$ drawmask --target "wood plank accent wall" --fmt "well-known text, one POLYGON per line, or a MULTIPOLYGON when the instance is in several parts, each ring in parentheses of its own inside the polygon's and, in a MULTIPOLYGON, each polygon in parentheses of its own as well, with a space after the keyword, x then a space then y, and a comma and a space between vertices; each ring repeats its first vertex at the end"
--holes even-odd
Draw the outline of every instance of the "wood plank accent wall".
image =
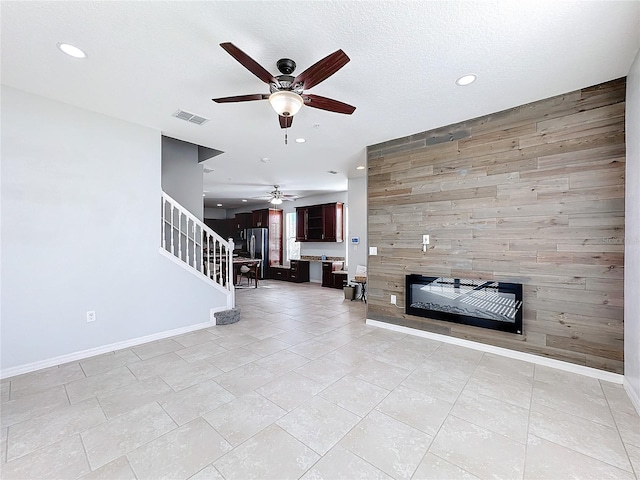
POLYGON ((625 149, 625 78, 438 129, 368 147, 368 245, 378 247, 378 256, 369 256, 368 318, 374 319, 540 355, 618 373, 623 372, 623 292, 625 149), (524 335, 517 335, 412 316, 390 304, 390 294, 398 295, 398 305, 404 306, 404 276, 410 273, 522 283, 524 295, 524 335), (421 251, 421 234, 429 234, 431 243, 426 254, 421 251))

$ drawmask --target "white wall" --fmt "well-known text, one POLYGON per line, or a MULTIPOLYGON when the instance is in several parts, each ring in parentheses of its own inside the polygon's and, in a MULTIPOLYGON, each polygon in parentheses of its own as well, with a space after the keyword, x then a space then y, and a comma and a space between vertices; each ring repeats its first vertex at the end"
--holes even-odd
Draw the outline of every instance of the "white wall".
POLYGON ((204 207, 204 219, 223 219, 227 218, 227 211, 219 207, 204 207))
POLYGON ((626 112, 626 180, 625 223, 625 246, 624 339, 625 350, 624 355, 625 361, 624 370, 625 382, 635 400, 636 408, 640 412, 640 297, 639 293, 640 277, 640 50, 632 66, 627 78, 626 112))
POLYGON ((162 189, 201 221, 203 220, 203 165, 198 163, 198 145, 163 136, 162 141, 162 174, 161 179, 162 189))
POLYGON ((362 265, 367 266, 368 258, 367 215, 367 178, 364 176, 357 178, 350 178, 348 185, 349 225, 345 240, 349 255, 349 278, 354 278, 357 265, 362 265), (349 242, 353 236, 359 237, 360 243, 356 245, 349 242))
POLYGON ((209 321, 209 308, 226 305, 224 295, 159 254, 161 173, 161 136, 159 132, 2 86, 1 258, 1 361, 3 372, 61 356, 209 321), (87 310, 96 310, 98 321, 86 323, 87 310))

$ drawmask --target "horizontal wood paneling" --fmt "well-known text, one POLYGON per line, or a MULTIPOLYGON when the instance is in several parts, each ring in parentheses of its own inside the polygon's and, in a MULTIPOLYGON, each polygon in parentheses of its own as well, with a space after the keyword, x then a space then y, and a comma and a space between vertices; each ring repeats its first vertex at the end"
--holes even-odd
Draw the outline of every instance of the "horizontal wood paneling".
POLYGON ((378 247, 378 256, 369 256, 368 318, 400 324, 620 373, 623 368, 623 296, 625 145, 625 78, 474 119, 368 147, 368 244, 378 247), (411 273, 497 280, 524 284, 524 335, 520 336, 407 315, 388 302, 391 294, 398 295, 398 305, 404 305, 404 276, 411 273), (421 251, 421 234, 430 234, 431 243, 426 253, 421 251))

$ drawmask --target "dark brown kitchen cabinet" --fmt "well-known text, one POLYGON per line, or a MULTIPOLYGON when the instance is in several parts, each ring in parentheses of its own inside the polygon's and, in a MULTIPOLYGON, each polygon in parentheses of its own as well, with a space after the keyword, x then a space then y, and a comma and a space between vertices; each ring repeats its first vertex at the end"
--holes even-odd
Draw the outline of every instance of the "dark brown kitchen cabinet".
POLYGON ((260 210, 254 210, 252 213, 252 223, 251 228, 269 228, 269 217, 271 209, 262 209, 260 210))
POLYGON ((272 279, 276 279, 298 283, 309 282, 309 261, 295 260, 290 260, 290 267, 280 266, 272 266, 270 269, 270 276, 272 279))
POLYGON ((329 204, 315 205, 296 208, 296 240, 302 242, 343 242, 343 203, 331 203, 329 204))
POLYGON ((253 217, 252 213, 236 213, 235 216, 235 225, 234 227, 236 231, 242 231, 248 228, 252 228, 252 223, 253 217))
POLYGON ((283 267, 279 266, 271 266, 270 269, 270 279, 277 279, 286 281, 290 281, 290 268, 283 267))
POLYGON ((343 242, 343 206, 340 202, 335 204, 331 204, 323 205, 323 241, 330 242, 343 242))
MULTIPOLYGON (((322 262, 322 286, 327 287, 341 289, 343 288, 344 284, 347 280, 347 273, 340 270, 334 270, 336 262, 322 262)), ((340 265, 343 262, 339 262, 340 265)))
POLYGON ((309 282, 310 280, 309 271, 310 263, 309 261, 295 260, 290 260, 290 276, 289 281, 297 283, 309 282))
POLYGON ((307 207, 296 207, 296 241, 301 242, 306 241, 307 221, 307 207))
POLYGON ((304 242, 319 241, 323 241, 323 210, 321 205, 316 206, 296 207, 296 241, 304 242))
POLYGON ((323 262, 322 265, 322 281, 321 283, 322 287, 331 287, 332 283, 332 263, 330 262, 323 262))

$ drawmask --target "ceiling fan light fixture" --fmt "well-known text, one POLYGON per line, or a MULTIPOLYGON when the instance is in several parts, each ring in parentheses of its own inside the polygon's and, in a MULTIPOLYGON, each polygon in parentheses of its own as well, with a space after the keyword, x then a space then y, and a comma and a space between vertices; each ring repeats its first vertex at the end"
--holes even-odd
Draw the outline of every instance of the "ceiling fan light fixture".
POLYGON ((272 204, 275 205, 279 205, 283 203, 283 200, 280 198, 275 197, 270 200, 271 205, 272 204))
POLYGON ((288 116, 294 116, 300 109, 303 106, 304 102, 301 96, 291 91, 283 90, 285 91, 279 91, 272 93, 269 97, 269 102, 278 115, 287 117, 288 116))

